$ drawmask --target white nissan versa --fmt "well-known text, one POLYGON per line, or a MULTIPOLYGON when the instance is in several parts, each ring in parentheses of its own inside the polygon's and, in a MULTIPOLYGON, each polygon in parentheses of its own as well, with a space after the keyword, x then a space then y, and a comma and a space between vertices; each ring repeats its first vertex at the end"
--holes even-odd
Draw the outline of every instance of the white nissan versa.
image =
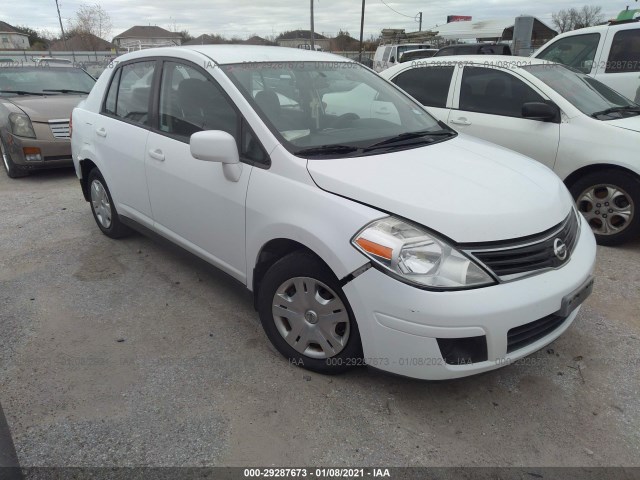
POLYGON ((145 50, 124 55, 102 75, 89 96, 72 114, 72 147, 76 171, 99 228, 109 237, 121 237, 133 227, 161 235, 240 280, 253 292, 266 335, 283 355, 308 369, 333 374, 359 364, 422 379, 446 379, 487 371, 534 352, 558 337, 570 326, 591 289, 596 244, 590 228, 574 208, 572 198, 558 177, 545 166, 511 151, 457 133, 428 114, 422 106, 370 70, 344 58, 324 53, 275 47, 197 46, 145 50))

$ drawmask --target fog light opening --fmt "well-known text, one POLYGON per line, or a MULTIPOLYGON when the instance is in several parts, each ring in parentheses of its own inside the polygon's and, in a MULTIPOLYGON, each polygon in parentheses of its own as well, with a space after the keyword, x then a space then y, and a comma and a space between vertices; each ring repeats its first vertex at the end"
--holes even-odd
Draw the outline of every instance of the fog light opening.
POLYGON ((475 337, 453 338, 438 338, 436 339, 443 358, 447 364, 454 365, 466 365, 485 361, 488 359, 486 337, 484 336, 479 336, 475 337))
POLYGON ((31 162, 38 162, 42 161, 42 157, 40 148, 32 147, 25 147, 24 146, 23 151, 25 158, 25 160, 31 162))

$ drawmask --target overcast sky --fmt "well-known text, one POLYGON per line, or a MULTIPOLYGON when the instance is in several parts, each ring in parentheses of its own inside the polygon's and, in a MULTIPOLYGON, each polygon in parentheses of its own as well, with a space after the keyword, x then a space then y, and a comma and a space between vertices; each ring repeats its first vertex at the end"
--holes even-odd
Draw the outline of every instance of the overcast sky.
MULTIPOLYGON (((73 17, 79 5, 99 3, 110 16, 113 24, 111 38, 134 25, 155 25, 171 30, 188 30, 194 37, 205 32, 247 38, 253 34, 263 36, 276 35, 284 30, 309 29, 309 0, 81 0, 59 0, 63 22, 73 17)), ((380 0, 366 0, 365 19, 365 39, 372 34, 378 34, 382 28, 404 28, 408 31, 418 30, 418 24, 414 19, 419 11, 423 11, 423 29, 446 22, 447 15, 470 15, 476 20, 495 18, 514 17, 521 14, 532 14, 551 25, 551 13, 563 9, 588 5, 602 6, 607 17, 613 17, 628 5, 640 9, 640 3, 636 0, 453 0, 386 0, 387 6, 380 0)), ((59 31, 55 0, 1 0, 0 19, 12 25, 25 25, 38 30, 45 29, 56 35, 59 31)), ((315 31, 332 36, 341 29, 349 31, 352 36, 359 37, 362 0, 315 0, 315 31)))

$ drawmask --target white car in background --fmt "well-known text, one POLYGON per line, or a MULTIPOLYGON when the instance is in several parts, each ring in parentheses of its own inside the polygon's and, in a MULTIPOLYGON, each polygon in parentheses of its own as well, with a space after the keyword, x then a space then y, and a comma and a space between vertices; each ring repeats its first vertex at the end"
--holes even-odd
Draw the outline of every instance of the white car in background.
POLYGON ((299 49, 205 45, 140 51, 119 57, 117 66, 106 70, 85 102, 74 110, 72 145, 76 172, 99 229, 109 237, 120 238, 132 227, 159 234, 228 273, 252 290, 265 333, 277 349, 294 364, 323 373, 335 373, 363 364, 424 380, 460 377, 497 368, 538 350, 567 330, 592 288, 596 241, 561 181, 545 167, 525 157, 457 133, 436 120, 418 103, 365 67, 339 56, 299 49), (370 103, 368 108, 349 109, 357 101, 370 103), (147 74, 152 82, 131 87, 147 74), (388 109, 388 119, 380 118, 379 107, 388 109))
POLYGON ((579 210, 587 219, 600 244, 617 245, 640 235, 640 105, 634 103, 591 77, 561 65, 527 57, 465 56, 448 59, 433 58, 391 68, 380 74, 403 89, 428 108, 435 117, 459 131, 513 150, 539 161, 557 173, 571 191, 579 210))
POLYGON ((533 57, 564 64, 589 75, 640 104, 640 19, 627 21, 614 21, 607 24, 579 29, 561 34, 549 41, 533 54, 533 57))

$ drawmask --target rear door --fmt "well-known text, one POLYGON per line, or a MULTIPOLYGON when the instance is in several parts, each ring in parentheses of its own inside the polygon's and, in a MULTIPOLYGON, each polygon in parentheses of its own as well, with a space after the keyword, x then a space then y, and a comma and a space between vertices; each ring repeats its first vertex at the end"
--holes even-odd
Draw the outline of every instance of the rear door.
POLYGON ((242 281, 246 279, 245 244, 245 199, 252 166, 241 162, 241 172, 238 179, 227 176, 226 165, 198 160, 191 156, 189 142, 191 134, 204 130, 222 130, 236 138, 242 159, 246 159, 248 150, 254 150, 266 157, 260 150, 231 100, 209 73, 194 64, 177 60, 163 60, 159 82, 157 112, 146 146, 146 170, 155 229, 162 234, 242 281))
POLYGON ((632 22, 632 24, 610 27, 604 42, 603 54, 596 66, 594 77, 633 101, 640 102, 640 24, 632 22))
POLYGON ((436 118, 446 123, 448 118, 453 99, 453 80, 456 67, 453 63, 444 65, 438 63, 432 64, 425 63, 424 66, 406 69, 393 78, 392 82, 412 96, 428 109, 436 118))
POLYGON ((145 159, 145 150, 150 124, 151 81, 156 70, 156 60, 144 60, 121 64, 113 74, 104 102, 93 126, 96 149, 101 155, 100 168, 108 184, 118 211, 128 217, 148 226, 152 224, 151 208, 148 196, 144 163, 145 159))
POLYGON ((554 168, 560 137, 560 124, 522 118, 522 104, 530 102, 544 102, 549 101, 535 87, 509 71, 490 67, 465 66, 459 75, 453 102, 453 108, 449 116, 449 124, 458 131, 486 140, 518 152, 535 159, 546 165, 550 168, 554 168))

